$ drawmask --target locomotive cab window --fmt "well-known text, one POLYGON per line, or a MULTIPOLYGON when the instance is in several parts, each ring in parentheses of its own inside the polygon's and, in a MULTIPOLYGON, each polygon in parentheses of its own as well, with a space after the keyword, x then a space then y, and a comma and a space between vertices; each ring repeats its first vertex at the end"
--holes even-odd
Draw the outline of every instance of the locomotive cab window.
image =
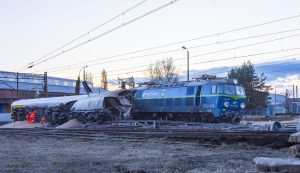
POLYGON ((245 91, 243 87, 240 86, 236 86, 236 94, 239 95, 245 95, 245 91))
POLYGON ((212 94, 216 94, 217 92, 217 85, 212 85, 211 88, 211 92, 212 94))
POLYGON ((231 85, 224 85, 224 93, 227 94, 233 94, 231 95, 235 94, 235 86, 231 85))
POLYGON ((217 89, 217 93, 220 94, 224 93, 224 86, 222 85, 218 85, 217 89))

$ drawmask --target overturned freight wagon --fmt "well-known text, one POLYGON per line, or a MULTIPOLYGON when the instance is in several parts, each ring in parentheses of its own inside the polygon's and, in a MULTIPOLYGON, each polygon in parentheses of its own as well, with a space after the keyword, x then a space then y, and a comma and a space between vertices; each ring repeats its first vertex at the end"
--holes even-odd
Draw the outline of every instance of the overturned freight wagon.
POLYGON ((84 98, 89 97, 86 95, 79 95, 75 96, 69 96, 57 97, 45 98, 29 99, 19 100, 12 103, 11 108, 11 118, 15 121, 20 121, 25 120, 29 113, 34 111, 36 113, 35 120, 37 122, 39 122, 44 115, 47 121, 47 122, 51 122, 53 124, 61 124, 67 121, 71 106, 77 101, 84 98))
POLYGON ((76 118, 80 121, 85 123, 86 122, 97 122, 101 123, 105 120, 115 120, 126 119, 130 118, 133 105, 133 99, 135 90, 116 90, 114 91, 110 91, 96 95, 92 95, 86 98, 77 101, 71 108, 72 118, 76 118))
POLYGON ((38 122, 40 121, 42 117, 45 117, 47 122, 54 124, 60 124, 64 123, 70 119, 76 118, 82 122, 101 122, 107 119, 121 119, 128 118, 131 113, 133 98, 134 90, 118 90, 116 91, 106 91, 98 94, 71 96, 60 97, 44 98, 34 99, 20 100, 12 103, 11 112, 12 119, 17 120, 25 120, 30 113, 34 111, 36 114, 35 121, 38 122))

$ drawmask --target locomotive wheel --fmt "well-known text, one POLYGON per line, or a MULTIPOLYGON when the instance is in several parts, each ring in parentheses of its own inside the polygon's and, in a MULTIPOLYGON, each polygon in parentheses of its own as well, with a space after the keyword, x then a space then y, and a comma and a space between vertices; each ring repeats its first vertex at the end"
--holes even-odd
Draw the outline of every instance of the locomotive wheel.
POLYGON ((105 118, 105 116, 103 115, 98 115, 98 116, 97 120, 98 124, 102 124, 104 122, 105 118))
POLYGON ((232 123, 236 124, 240 123, 241 119, 239 117, 235 117, 232 119, 232 123))

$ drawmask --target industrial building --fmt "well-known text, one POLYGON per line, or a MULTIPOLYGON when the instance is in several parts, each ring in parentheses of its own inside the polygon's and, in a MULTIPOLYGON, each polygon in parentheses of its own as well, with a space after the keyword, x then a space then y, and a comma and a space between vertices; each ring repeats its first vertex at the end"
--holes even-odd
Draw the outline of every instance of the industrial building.
MULTIPOLYGON (((64 96, 74 95, 75 91, 76 80, 66 79, 65 78, 49 77, 46 76, 47 79, 45 84, 45 77, 44 75, 25 73, 19 73, 0 71, 0 113, 6 113, 10 112, 10 104, 15 101, 19 99, 39 98, 45 96, 44 87, 47 87, 47 97, 64 96)), ((101 92, 102 88, 97 88, 91 87, 93 92, 93 93, 97 93, 101 92)), ((85 93, 83 88, 81 87, 80 91, 81 95, 85 93)))

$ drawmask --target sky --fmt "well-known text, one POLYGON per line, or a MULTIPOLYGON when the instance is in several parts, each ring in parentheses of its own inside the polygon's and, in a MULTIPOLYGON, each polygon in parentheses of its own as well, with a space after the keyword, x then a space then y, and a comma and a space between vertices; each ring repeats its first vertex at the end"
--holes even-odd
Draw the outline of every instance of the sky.
POLYGON ((193 77, 202 72, 214 73, 224 76, 230 67, 240 65, 245 61, 249 60, 257 66, 276 63, 280 65, 258 68, 257 73, 265 72, 268 77, 268 83, 279 90, 290 88, 293 84, 300 85, 300 76, 296 68, 290 68, 292 63, 300 61, 300 28, 300 17, 223 34, 224 32, 275 20, 300 15, 300 1, 295 0, 180 0, 173 4, 118 29, 113 30, 117 27, 171 1, 172 0, 105 0, 25 0, 0 0, 0 70, 7 71, 18 71, 32 73, 42 73, 47 71, 49 76, 63 77, 73 79, 77 77, 80 69, 88 64, 86 71, 93 74, 95 84, 99 83, 101 69, 105 69, 108 73, 108 78, 112 80, 117 78, 128 77, 145 78, 145 70, 149 64, 164 58, 173 58, 178 70, 183 77, 186 73, 186 50, 181 49, 182 45, 187 47, 190 53, 190 67, 193 77), (54 52, 52 51, 77 38, 81 35, 85 35, 73 43, 54 52), (63 52, 97 36, 98 38, 70 51, 63 52), (87 34, 85 33, 102 24, 120 14, 120 16, 95 30, 87 34), (123 12, 139 3, 142 3, 132 10, 124 13, 123 12), (32 68, 27 68, 31 62, 35 62, 32 68), (280 64, 291 61, 290 65, 280 64), (216 73, 210 69, 219 69, 216 73), (37 64, 39 58, 43 63, 37 64), (51 56, 55 57, 43 62, 51 56), (206 38, 200 37, 214 35, 206 38), (52 52, 49 56, 43 57, 52 52))

